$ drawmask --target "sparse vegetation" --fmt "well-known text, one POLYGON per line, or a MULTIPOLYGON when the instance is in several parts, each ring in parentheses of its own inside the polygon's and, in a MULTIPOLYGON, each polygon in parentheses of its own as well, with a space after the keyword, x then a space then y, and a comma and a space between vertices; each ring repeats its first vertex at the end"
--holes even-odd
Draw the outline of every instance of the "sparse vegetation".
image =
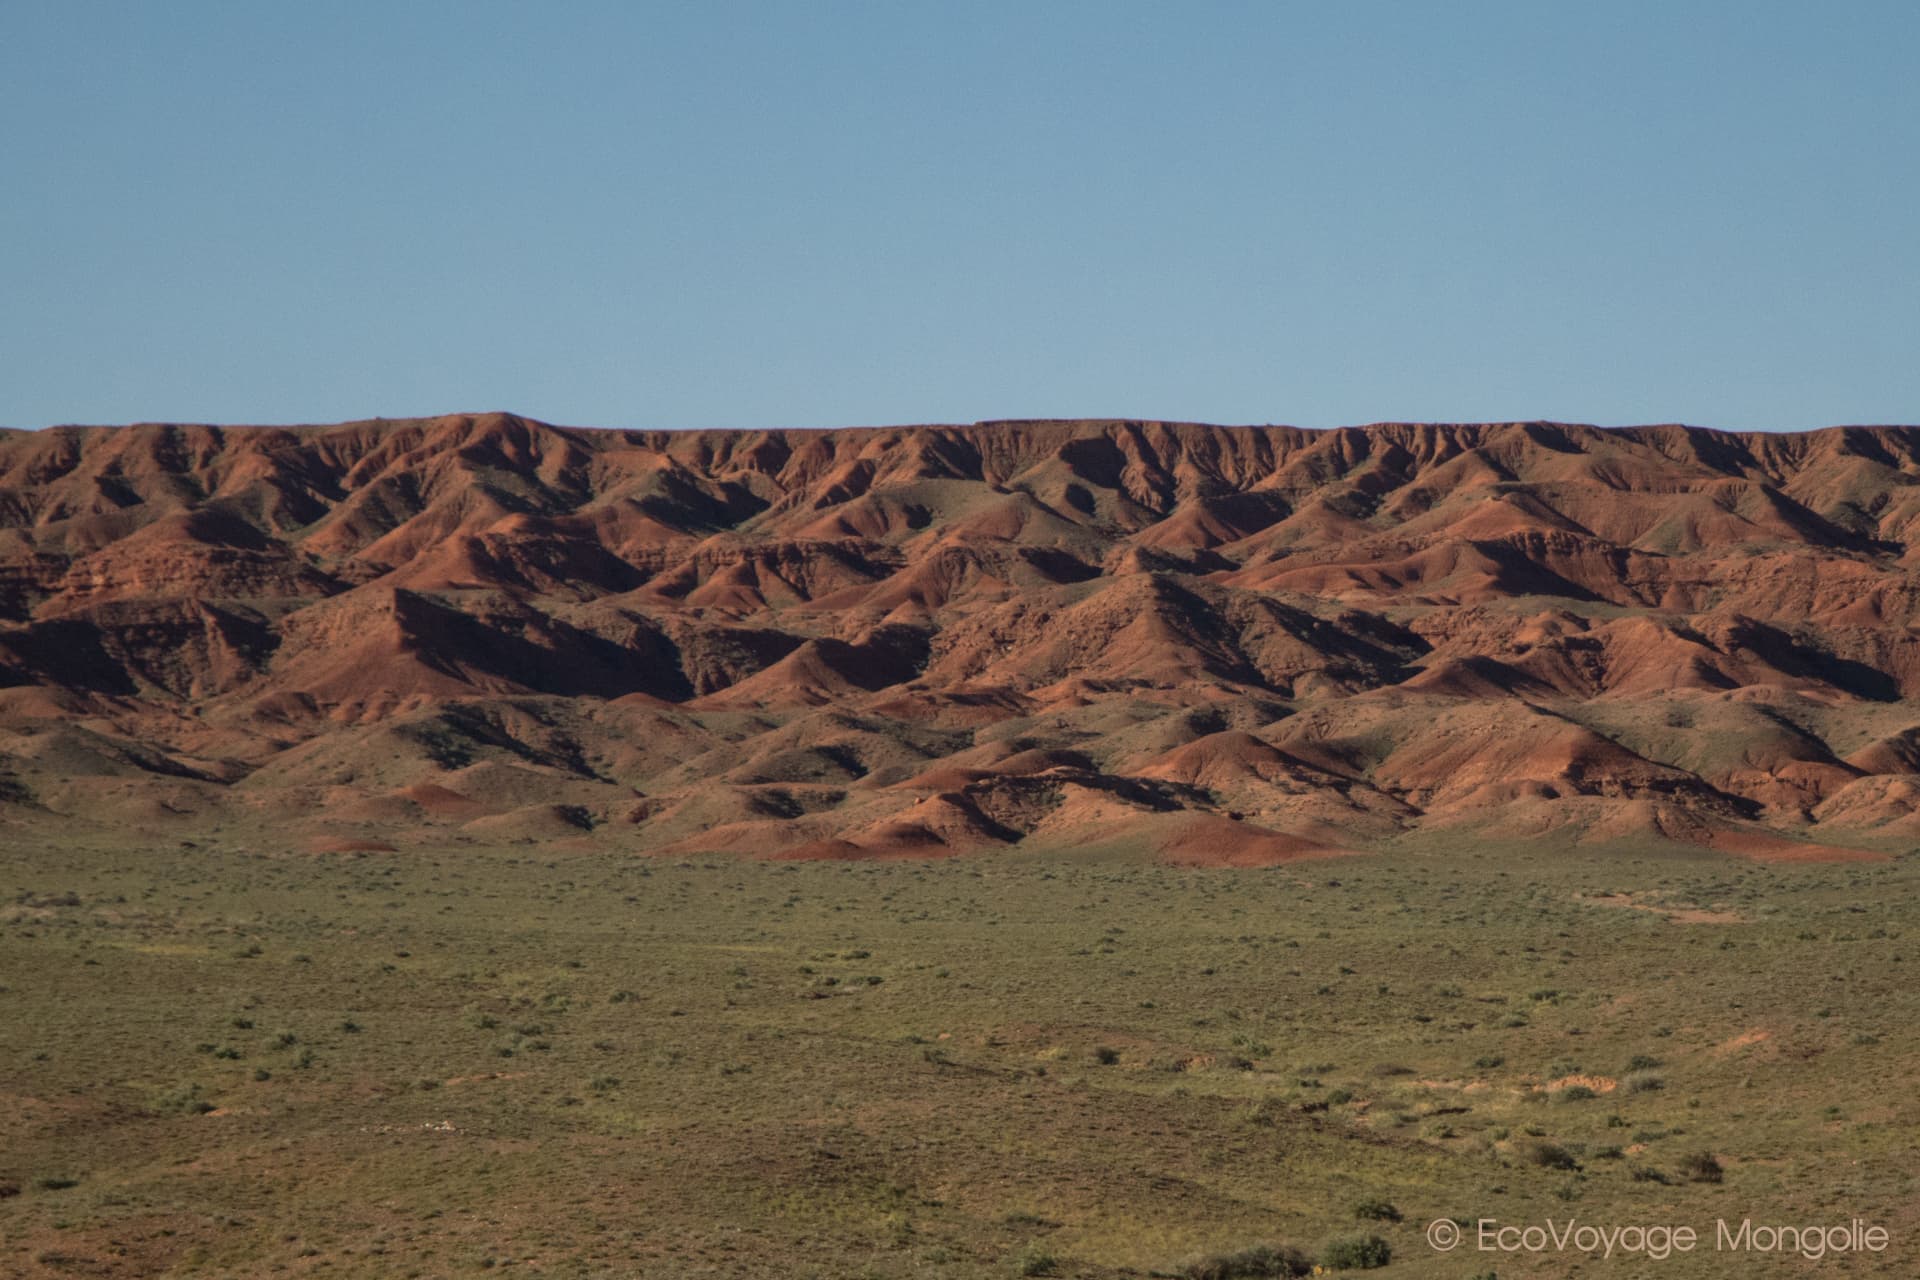
POLYGON ((1698 1183, 1718 1184, 1724 1180, 1724 1169, 1717 1157, 1712 1152, 1696 1151, 1681 1158, 1680 1165, 1681 1172, 1691 1181, 1698 1183))
MULTIPOLYGON (((555 858, 474 846, 454 854, 329 860, 208 851, 24 855, 31 871, 0 887, 124 905, 53 929, 43 918, 0 920, 0 1015, 31 1033, 0 1045, 0 1089, 58 1108, 20 1111, 6 1149, 19 1195, 0 1200, 5 1238, 59 1239, 77 1256, 121 1240, 129 1273, 161 1271, 157 1219, 214 1274, 264 1274, 279 1261, 369 1280, 495 1262, 495 1275, 525 1270, 531 1242, 547 1241, 549 1270, 676 1276, 713 1264, 750 1279, 931 1270, 955 1280, 1002 1280, 1031 1261, 1061 1276, 1186 1275, 1203 1266, 1300 1268, 1307 1255, 1269 1244, 1278 1264, 1238 1242, 1378 1235, 1395 1257, 1381 1274, 1425 1274, 1420 1228, 1437 1208, 1628 1221, 1656 1196, 1689 1212, 1721 1197, 1686 1153, 1710 1151, 1747 1211, 1798 1221, 1819 1210, 1818 1188, 1845 1180, 1871 1215, 1901 1204, 1910 1104, 1885 1081, 1913 1049, 1920 1004, 1901 982, 1900 939, 1842 923, 1798 944, 1792 931, 1865 898, 1895 935, 1914 867, 1770 868, 1601 856, 1542 863, 1527 850, 1345 861, 1338 893, 1269 873, 1177 870, 1122 856, 862 864, 555 858), (1575 900, 1633 873, 1678 899, 1738 905, 1749 924, 1647 927, 1642 913, 1585 909, 1575 900), (1712 989, 1671 980, 1712 949, 1714 929, 1739 929, 1757 954, 1792 946, 1793 967, 1718 971, 1712 989), (1791 1149, 1796 1177, 1744 1176, 1740 1159, 1791 1149), (1541 1105, 1631 1065, 1601 1102, 1541 1105), (369 1177, 400 1224, 362 1229, 369 1177), (1310 994, 1341 962, 1358 971, 1329 1002, 1310 994), (1434 1005, 1435 974, 1450 965, 1464 994, 1434 1005), (234 919, 265 954, 234 963, 234 919), (1777 1089, 1820 1091, 1810 1105, 1766 1106, 1777 1089), (1071 953, 1100 935, 1119 940, 1111 955, 1071 953), (1502 1030, 1502 1013, 1524 1003, 1532 1023, 1502 1030), (221 1164, 255 1142, 271 1157, 221 1164), (631 1229, 634 1201, 647 1204, 648 1233, 631 1229), (38 1177, 80 1179, 56 1194, 38 1177)), ((1716 1275, 1677 1257, 1661 1273, 1686 1280, 1716 1275)))

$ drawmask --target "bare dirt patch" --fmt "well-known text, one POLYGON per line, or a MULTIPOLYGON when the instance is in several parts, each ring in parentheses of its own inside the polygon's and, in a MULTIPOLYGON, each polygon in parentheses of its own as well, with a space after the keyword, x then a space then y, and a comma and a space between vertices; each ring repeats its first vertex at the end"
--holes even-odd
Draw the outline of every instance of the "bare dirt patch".
POLYGON ((1676 924, 1735 924, 1747 922, 1745 917, 1736 912, 1692 907, 1676 907, 1641 901, 1626 892, 1600 895, 1575 895, 1575 900, 1588 905, 1630 909, 1659 915, 1676 924))

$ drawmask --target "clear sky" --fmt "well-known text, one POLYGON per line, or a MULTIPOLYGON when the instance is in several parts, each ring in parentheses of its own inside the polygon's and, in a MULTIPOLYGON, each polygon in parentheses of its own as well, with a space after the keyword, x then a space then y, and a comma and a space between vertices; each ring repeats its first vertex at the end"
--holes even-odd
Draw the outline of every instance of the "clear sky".
POLYGON ((0 6, 0 422, 306 422, 500 408, 566 424, 639 427, 822 426, 1048 416, 1122 416, 1329 426, 1391 419, 1667 422, 1768 429, 1920 420, 1920 4, 1891 2, 1159 3, 490 3, 6 0, 0 6))

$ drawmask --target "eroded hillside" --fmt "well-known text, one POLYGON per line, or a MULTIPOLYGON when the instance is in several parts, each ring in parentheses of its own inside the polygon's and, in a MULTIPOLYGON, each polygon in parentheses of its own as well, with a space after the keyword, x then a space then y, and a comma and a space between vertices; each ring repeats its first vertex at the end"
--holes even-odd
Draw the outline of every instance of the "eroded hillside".
POLYGON ((178 832, 265 828, 298 849, 521 838, 653 850, 876 856, 1133 840, 1174 860, 1270 862, 1444 828, 1574 841, 1655 835, 1768 857, 1898 846, 1920 834, 1919 428, 1850 428, 1784 435, 1552 425, 1386 425, 1326 432, 1102 421, 848 430, 655 433, 573 430, 492 414, 308 428, 66 428, 0 437, 0 821, 178 832))

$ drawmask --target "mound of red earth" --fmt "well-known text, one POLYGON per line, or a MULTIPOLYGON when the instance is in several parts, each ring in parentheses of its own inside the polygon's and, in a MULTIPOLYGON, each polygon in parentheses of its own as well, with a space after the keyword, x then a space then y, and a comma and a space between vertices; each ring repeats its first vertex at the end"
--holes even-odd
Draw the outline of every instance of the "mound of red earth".
POLYGON ((265 831, 293 852, 382 851, 426 839, 795 857, 929 857, 1008 845, 1064 849, 1128 844, 1180 863, 1266 864, 1352 852, 1422 830, 1562 840, 1667 839, 1760 858, 1854 856, 1920 839, 1920 428, 1844 428, 1780 435, 1549 424, 1384 425, 1324 432, 1125 421, 1029 421, 846 431, 635 432, 562 429, 504 414, 289 429, 150 425, 0 433, 0 824, 148 832, 265 831))

